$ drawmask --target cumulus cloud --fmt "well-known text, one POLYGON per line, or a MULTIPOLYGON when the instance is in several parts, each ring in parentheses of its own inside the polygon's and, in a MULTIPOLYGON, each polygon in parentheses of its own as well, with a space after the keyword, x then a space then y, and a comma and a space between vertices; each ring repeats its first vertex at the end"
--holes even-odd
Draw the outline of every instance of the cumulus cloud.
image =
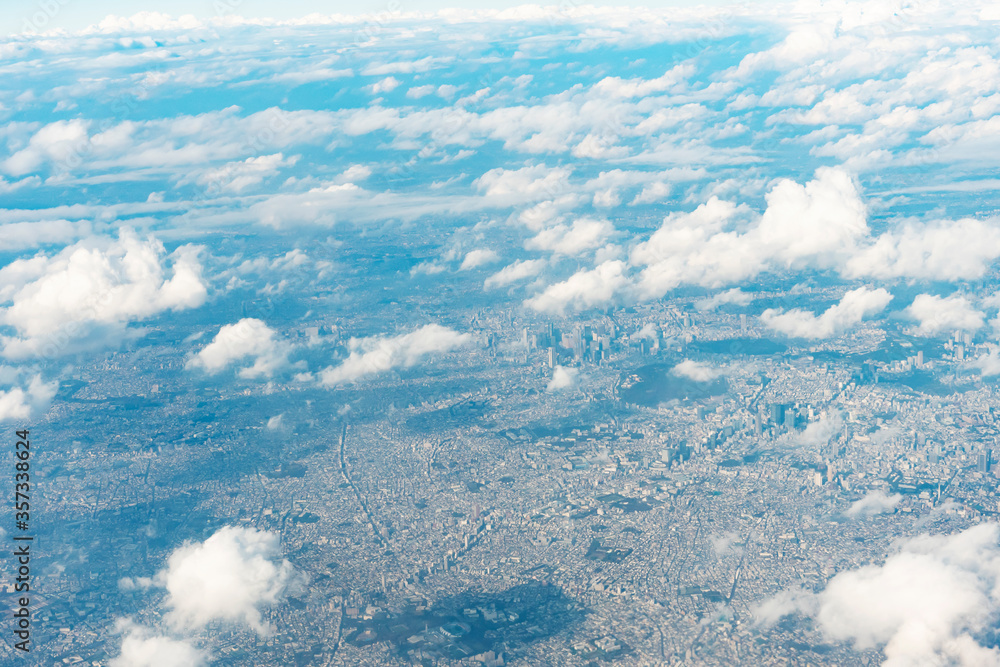
POLYGON ((280 169, 293 165, 297 162, 298 157, 285 158, 283 154, 278 154, 251 157, 241 161, 227 163, 221 167, 203 172, 196 179, 197 183, 208 188, 210 192, 224 192, 239 193, 251 187, 257 186, 267 178, 279 173, 280 169))
POLYGON ((1000 348, 993 347, 986 352, 968 363, 969 367, 979 370, 982 377, 988 377, 1000 375, 1000 348))
POLYGON ((681 362, 671 369, 670 373, 678 376, 683 377, 699 382, 709 382, 725 374, 725 370, 714 367, 709 364, 688 359, 681 362))
POLYGON ((72 221, 59 219, 28 222, 17 222, 0 225, 0 247, 10 250, 17 250, 44 245, 57 244, 67 244, 90 235, 93 225, 88 221, 72 221))
POLYGON ((185 641, 158 634, 147 628, 135 624, 122 618, 117 625, 118 631, 124 634, 120 654, 109 662, 110 667, 201 667, 208 664, 208 654, 185 641))
POLYGON ((288 356, 293 347, 288 343, 278 340, 276 332, 259 319, 245 318, 236 323, 222 326, 212 341, 189 360, 186 365, 189 369, 201 369, 211 374, 218 373, 232 364, 249 358, 253 362, 250 366, 239 370, 239 376, 245 378, 270 377, 288 364, 288 356))
POLYGON ((466 254, 458 270, 469 270, 487 264, 493 263, 499 260, 499 256, 495 251, 488 249, 474 249, 466 254))
POLYGON ((525 242, 525 247, 529 249, 547 250, 559 255, 568 255, 573 256, 600 246, 614 233, 614 228, 607 220, 587 218, 581 218, 576 220, 570 225, 559 224, 542 230, 534 237, 525 242))
POLYGON ((14 421, 25 422, 44 414, 48 409, 58 389, 58 381, 44 382, 40 375, 35 375, 30 381, 27 390, 17 387, 4 391, 0 390, 0 421, 14 421))
POLYGON ((927 294, 922 294, 917 296, 905 312, 909 317, 918 322, 917 332, 922 335, 932 336, 957 330, 972 332, 981 328, 985 325, 984 313, 974 308, 966 297, 956 294, 946 297, 927 294))
POLYGON ((537 259, 533 260, 519 260, 505 267, 487 278, 484 282, 484 287, 488 289, 498 287, 503 287, 528 278, 536 276, 544 269, 547 263, 545 260, 537 259))
POLYGON ((553 375, 545 390, 551 392, 570 388, 576 385, 579 374, 579 369, 557 365, 553 371, 553 375))
POLYGON ((515 170, 496 168, 488 171, 475 181, 474 185, 488 197, 509 199, 511 203, 550 198, 560 193, 569 191, 569 170, 561 167, 549 168, 544 165, 532 165, 515 170))
POLYGON ((902 494, 897 494, 888 495, 881 491, 872 491, 862 498, 856 501, 845 511, 845 515, 852 518, 871 516, 879 514, 892 512, 902 499, 902 494))
POLYGON ((728 304, 741 305, 747 305, 753 301, 753 295, 742 291, 738 288, 733 288, 728 290, 720 292, 710 297, 699 300, 695 302, 695 306, 698 310, 705 311, 714 310, 720 306, 728 304))
POLYGON ((202 279, 197 247, 186 245, 167 255, 162 244, 153 237, 142 240, 131 230, 123 229, 117 240, 95 239, 80 242, 50 257, 41 254, 29 259, 16 260, 0 270, 0 299, 11 304, 0 312, 0 322, 15 329, 18 335, 2 337, 4 357, 14 358, 43 354, 52 356, 66 352, 76 340, 101 333, 105 335, 121 333, 129 322, 148 318, 164 311, 198 307, 205 301, 207 290, 202 279))
POLYGON ((402 83, 394 77, 390 76, 373 83, 369 88, 373 94, 379 94, 393 91, 402 83))
POLYGON ((649 204, 659 202, 668 197, 671 191, 671 187, 669 183, 658 181, 649 184, 644 187, 639 194, 638 193, 629 205, 649 204))
POLYGON ((1000 256, 1000 227, 996 223, 968 218, 955 221, 942 221, 920 226, 910 223, 898 230, 882 234, 872 243, 847 261, 844 272, 847 277, 870 277, 880 279, 903 277, 931 280, 974 280, 982 277, 991 263, 1000 256))
POLYGON ((542 312, 563 313, 568 309, 580 310, 605 304, 628 285, 629 281, 625 273, 626 264, 620 260, 609 260, 590 270, 581 270, 566 280, 549 286, 541 293, 526 300, 525 304, 534 310, 542 312))
POLYGON ((779 181, 766 195, 767 208, 761 218, 758 231, 761 242, 777 260, 789 267, 805 265, 830 266, 838 259, 852 252, 857 242, 868 235, 866 210, 855 180, 842 169, 818 168, 813 180, 803 185, 787 179, 779 181))
POLYGON ((843 428, 843 418, 840 414, 835 412, 810 423, 801 431, 794 431, 784 434, 776 440, 776 444, 783 447, 794 448, 804 447, 817 448, 827 445, 833 438, 838 436, 843 428))
POLYGON ((859 650, 882 649, 888 666, 955 664, 964 666, 1000 664, 1000 649, 980 642, 983 633, 995 626, 1000 608, 1000 526, 988 522, 951 535, 923 535, 900 542, 884 563, 841 572, 834 576, 823 591, 815 595, 783 593, 758 609, 758 618, 765 615, 770 619, 797 612, 814 617, 820 629, 829 639, 850 642, 859 650))
POLYGON ((26 147, 18 151, 0 163, 0 167, 5 173, 15 176, 20 176, 36 171, 44 162, 50 162, 64 170, 77 166, 82 159, 81 155, 89 141, 89 122, 79 119, 67 121, 57 121, 43 126, 32 136, 26 147))
POLYGON ((759 273, 764 267, 762 256, 747 238, 731 228, 740 217, 749 214, 746 209, 713 197, 690 213, 672 213, 666 217, 661 227, 647 240, 636 245, 629 256, 632 266, 645 267, 639 275, 639 289, 646 298, 660 298, 668 291, 682 284, 695 284, 717 286, 747 279, 759 273))
POLYGON ((726 553, 734 543, 738 542, 740 538, 740 533, 733 531, 727 533, 713 536, 709 538, 712 544, 715 554, 720 556, 726 553))
POLYGON ((779 309, 766 309, 760 317, 762 323, 769 328, 791 337, 811 339, 828 338, 839 335, 864 319, 880 312, 888 305, 892 298, 891 294, 883 288, 873 289, 862 287, 847 292, 838 304, 832 306, 819 316, 807 311, 795 309, 786 312, 779 309))
POLYGON ((280 542, 278 534, 254 529, 226 526, 201 543, 186 543, 171 554, 166 569, 157 574, 156 582, 166 590, 167 621, 178 630, 191 630, 201 628, 214 621, 245 624, 259 633, 266 634, 268 630, 261 618, 260 607, 279 603, 293 580, 293 569, 289 561, 279 560, 280 542))
POLYGON ((370 375, 380 374, 395 368, 407 368, 413 366, 431 354, 447 352, 468 345, 471 341, 471 335, 457 332, 437 324, 429 324, 409 333, 391 337, 352 338, 349 343, 350 355, 340 365, 327 368, 320 373, 321 384, 331 386, 355 380, 370 375))

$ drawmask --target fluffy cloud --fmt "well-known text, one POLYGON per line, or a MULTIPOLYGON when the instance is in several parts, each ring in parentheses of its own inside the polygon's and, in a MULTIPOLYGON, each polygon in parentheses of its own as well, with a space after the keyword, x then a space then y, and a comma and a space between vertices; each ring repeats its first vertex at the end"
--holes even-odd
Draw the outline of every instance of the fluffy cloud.
POLYGON ((153 238, 142 241, 131 230, 121 230, 118 240, 94 239, 78 243, 51 257, 42 255, 15 261, 0 270, 0 299, 11 304, 0 312, 0 322, 16 330, 19 336, 2 338, 4 356, 12 358, 42 354, 53 356, 69 351, 77 341, 100 334, 120 334, 131 321, 145 319, 164 311, 192 308, 204 303, 207 292, 202 278, 197 246, 182 246, 168 256, 160 242, 153 238))
POLYGON ((639 278, 639 289, 646 298, 659 298, 675 287, 685 283, 715 286, 747 279, 759 273, 764 268, 763 259, 750 238, 728 228, 747 213, 746 209, 714 197, 690 213, 675 213, 667 216, 662 225, 649 239, 636 245, 629 256, 632 266, 644 266, 639 278))
POLYGON ((352 338, 349 343, 350 356, 338 366, 330 367, 321 372, 320 377, 322 384, 331 386, 355 380, 365 376, 383 373, 395 368, 405 368, 413 366, 429 355, 448 351, 468 345, 471 341, 471 335, 457 332, 437 324, 429 324, 409 333, 391 337, 352 338))
POLYGON ((989 222, 973 219, 963 219, 956 221, 942 221, 922 226, 907 224, 900 229, 880 235, 875 241, 846 262, 844 273, 847 277, 870 277, 880 279, 903 277, 933 280, 971 280, 981 278, 992 261, 1000 257, 1000 229, 995 221, 989 222))
POLYGON ((487 278, 484 282, 484 287, 488 289, 496 287, 502 287, 537 275, 543 270, 547 263, 545 260, 537 259, 535 260, 519 260, 505 267, 487 278))
POLYGON ((968 666, 1000 664, 1000 649, 979 643, 982 633, 995 626, 1000 608, 1000 527, 996 524, 981 524, 953 535, 923 535, 901 542, 884 563, 842 572, 833 577, 823 591, 815 595, 782 593, 757 610, 769 620, 797 611, 814 617, 823 633, 830 639, 851 642, 861 651, 881 646, 888 666, 956 664, 968 666))
POLYGON ((808 265, 817 266, 831 266, 837 260, 852 252, 857 242, 867 236, 868 230, 865 207, 856 184, 849 174, 841 169, 818 168, 814 180, 802 185, 787 179, 778 182, 766 196, 767 206, 757 229, 760 241, 771 256, 788 267, 808 265))
POLYGON ((31 138, 28 146, 13 154, 0 164, 0 168, 6 173, 15 176, 21 176, 35 171, 45 162, 51 162, 63 170, 77 166, 82 159, 81 155, 89 141, 88 124, 85 120, 75 119, 70 121, 57 121, 41 127, 31 138))
POLYGON ((705 311, 713 310, 722 305, 730 304, 741 305, 747 305, 753 301, 753 295, 742 291, 738 288, 734 288, 720 292, 710 297, 698 300, 694 305, 698 310, 705 311))
POLYGON ((845 515, 852 518, 871 516, 893 511, 902 498, 901 494, 896 494, 888 495, 881 491, 874 491, 869 493, 864 497, 856 501, 845 511, 845 515))
POLYGON ((906 310, 907 315, 918 322, 917 332, 922 335, 932 336, 942 333, 950 333, 956 330, 971 332, 983 328, 985 313, 975 309, 966 297, 957 294, 947 297, 925 294, 916 296, 913 302, 906 310))
POLYGON ((282 153, 253 157, 240 161, 228 163, 216 169, 207 170, 197 177, 197 183, 209 189, 210 193, 221 192, 240 193, 247 189, 258 185, 268 178, 278 173, 280 169, 295 164, 298 158, 294 157, 286 159, 282 153))
POLYGON ((553 375, 545 390, 551 392, 570 388, 576 385, 580 369, 565 367, 558 365, 553 369, 553 375))
POLYGON ((219 372, 235 362, 250 358, 254 361, 251 366, 241 369, 238 375, 245 378, 269 377, 288 364, 288 356, 293 347, 288 343, 278 340, 276 332, 268 327, 263 321, 253 318, 245 318, 236 323, 223 326, 211 342, 190 359, 185 366, 189 368, 198 368, 213 374, 219 372))
POLYGON ((828 444, 833 438, 838 436, 843 427, 843 417, 838 413, 833 413, 810 423, 801 431, 792 431, 779 437, 776 442, 779 446, 790 448, 798 448, 802 447, 813 448, 819 448, 828 444))
POLYGON ((16 421, 23 422, 33 419, 47 411, 58 389, 58 381, 45 383, 39 375, 35 375, 31 380, 26 390, 19 387, 15 387, 6 391, 0 391, 0 421, 16 421))
POLYGON ((725 374, 724 370, 712 366, 703 362, 699 362, 689 359, 681 362, 672 368, 670 373, 699 382, 708 382, 717 378, 725 374))
POLYGON ((165 603, 169 610, 166 618, 173 627, 184 630, 201 628, 212 622, 243 623, 260 633, 268 632, 260 615, 260 607, 278 603, 293 580, 293 569, 289 561, 278 561, 280 542, 277 534, 250 528, 223 527, 202 543, 186 543, 171 554, 166 569, 158 573, 156 580, 167 592, 165 603))
POLYGON ((549 168, 543 165, 533 165, 514 170, 499 168, 490 170, 477 179, 474 184, 486 197, 508 199, 512 203, 551 198, 556 195, 570 190, 569 181, 570 170, 563 168, 549 168))
POLYGON ((995 347, 968 363, 971 368, 978 369, 983 377, 988 377, 1000 375, 1000 348, 995 347))
POLYGON ((196 648, 186 641, 156 634, 151 630, 122 619, 118 623, 118 630, 124 633, 120 655, 110 661, 110 667, 201 667, 209 663, 207 653, 196 648))
POLYGON ((619 260, 609 260, 590 270, 581 270, 566 280, 549 286, 541 293, 524 301, 526 305, 536 311, 554 313, 564 313, 567 309, 580 310, 601 305, 612 300, 614 296, 627 286, 629 282, 625 274, 626 264, 619 260))
POLYGON ((891 294, 883 288, 873 289, 862 287, 847 292, 838 304, 832 306, 819 316, 807 311, 796 309, 785 312, 778 309, 766 309, 761 316, 761 322, 769 328, 791 337, 813 339, 837 336, 864 319, 880 312, 888 305, 892 298, 891 294))
POLYGON ((614 232, 613 226, 606 220, 586 218, 576 219, 570 226, 560 224, 542 230, 534 237, 525 242, 525 247, 529 249, 547 250, 559 255, 565 255, 574 256, 602 245, 614 232))
POLYGON ((389 76, 373 84, 369 87, 372 93, 377 95, 383 93, 391 92, 397 88, 402 83, 394 77, 389 76))
POLYGON ((466 254, 458 270, 469 270, 487 264, 493 263, 499 260, 499 256, 495 251, 488 249, 475 249, 466 254))

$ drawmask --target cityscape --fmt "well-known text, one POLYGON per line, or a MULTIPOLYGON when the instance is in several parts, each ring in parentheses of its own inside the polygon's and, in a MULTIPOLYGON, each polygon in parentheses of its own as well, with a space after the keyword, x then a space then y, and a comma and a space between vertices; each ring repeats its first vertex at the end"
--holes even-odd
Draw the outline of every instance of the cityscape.
POLYGON ((361 16, 301 13, 296 20, 243 16, 234 4, 205 17, 145 11, 70 28, 31 24, 0 40, 0 382, 0 418, 7 430, 10 497, 2 528, 2 664, 132 667, 403 665, 876 665, 1000 665, 1000 390, 1000 239, 996 171, 1000 102, 1000 48, 996 7, 867 3, 616 9, 571 4, 558 8, 420 11, 393 7, 361 16))

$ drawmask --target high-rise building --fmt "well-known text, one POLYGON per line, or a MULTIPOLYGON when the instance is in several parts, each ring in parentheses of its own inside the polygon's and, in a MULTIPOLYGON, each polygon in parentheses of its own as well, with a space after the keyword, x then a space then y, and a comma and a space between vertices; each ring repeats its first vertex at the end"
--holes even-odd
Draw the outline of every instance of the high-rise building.
POLYGON ((986 474, 990 472, 992 468, 992 449, 985 449, 980 451, 977 457, 977 471, 981 473, 986 474))
POLYGON ((780 425, 784 423, 785 413, 785 405, 780 403, 770 403, 770 417, 772 422, 776 425, 780 425))

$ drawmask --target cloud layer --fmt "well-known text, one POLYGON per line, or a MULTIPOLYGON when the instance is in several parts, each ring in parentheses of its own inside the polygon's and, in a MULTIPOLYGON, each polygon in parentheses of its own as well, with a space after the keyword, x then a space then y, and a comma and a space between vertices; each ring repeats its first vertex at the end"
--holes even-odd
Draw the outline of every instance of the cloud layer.
POLYGON ((352 338, 349 343, 349 356, 340 365, 330 367, 320 372, 320 382, 328 387, 359 379, 366 376, 380 374, 396 368, 412 367, 432 354, 446 352, 469 345, 472 339, 469 334, 460 333, 437 324, 428 324, 412 332, 391 337, 352 338))

